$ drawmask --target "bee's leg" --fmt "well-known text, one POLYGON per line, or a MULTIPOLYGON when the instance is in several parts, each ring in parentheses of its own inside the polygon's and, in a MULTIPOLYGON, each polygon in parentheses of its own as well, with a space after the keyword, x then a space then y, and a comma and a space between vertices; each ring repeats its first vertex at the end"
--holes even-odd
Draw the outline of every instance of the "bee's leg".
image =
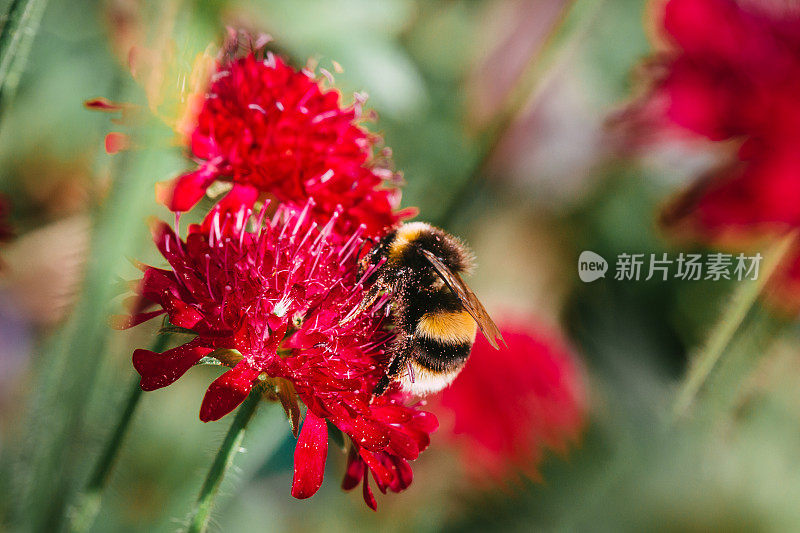
POLYGON ((367 261, 368 256, 362 257, 363 252, 365 247, 369 244, 373 246, 373 249, 375 249, 375 241, 371 238, 365 238, 360 245, 356 256, 356 260, 360 263, 363 261, 367 261))
POLYGON ((368 307, 377 300, 381 292, 388 289, 385 284, 379 281, 373 284, 369 289, 360 303, 343 318, 340 323, 343 324, 352 320, 361 313, 368 307))
POLYGON ((384 283, 379 281, 375 283, 370 287, 362 301, 358 306, 359 312, 365 309, 375 302, 375 301, 379 296, 382 291, 389 289, 384 283))
POLYGON ((383 375, 376 385, 375 390, 374 388, 373 395, 376 397, 381 396, 386 390, 391 382, 390 378, 386 375, 383 375))
POLYGON ((392 381, 397 378, 408 361, 414 346, 413 340, 413 336, 403 333, 398 333, 397 337, 392 343, 390 350, 394 355, 390 362, 386 373, 378 382, 374 391, 374 396, 379 396, 384 393, 392 381))

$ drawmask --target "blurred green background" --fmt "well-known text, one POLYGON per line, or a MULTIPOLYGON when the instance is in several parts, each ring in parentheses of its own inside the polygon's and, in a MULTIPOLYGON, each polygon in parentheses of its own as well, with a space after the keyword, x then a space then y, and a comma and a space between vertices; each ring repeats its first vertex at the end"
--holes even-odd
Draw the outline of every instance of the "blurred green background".
MULTIPOLYGON (((635 84, 631 72, 652 50, 645 33, 645 4, 638 0, 443 0, 109 1, 49 0, 15 94, 3 96, 0 118, 0 190, 12 199, 17 240, 0 251, 7 268, 0 285, 0 529, 54 531, 73 492, 82 485, 135 376, 129 360, 133 347, 147 346, 156 326, 112 333, 106 316, 121 309, 119 280, 137 277, 127 258, 159 264, 145 224, 148 216, 170 217, 153 199, 153 185, 190 166, 165 124, 151 118, 119 127, 107 115, 86 110, 82 102, 98 96, 146 105, 147 97, 128 69, 126 51, 132 44, 169 48, 176 68, 188 70, 195 55, 222 38, 227 24, 272 34, 274 47, 301 67, 309 57, 333 72, 332 60, 344 67, 335 82, 345 95, 364 90, 379 119, 369 127, 382 134, 407 182, 402 205, 420 208, 420 216, 466 238, 480 259, 472 283, 489 308, 531 314, 565 329, 581 357, 589 385, 590 417, 582 442, 565 457, 549 456, 541 467, 543 479, 494 489, 465 481, 441 434, 414 467, 416 477, 410 491, 380 499, 377 514, 366 509, 359 494, 342 493, 338 487, 346 457, 331 452, 324 485, 312 500, 298 502, 290 494, 294 442, 279 406, 263 405, 244 443, 246 450, 223 485, 211 528, 220 531, 532 531, 791 531, 800 529, 800 451, 797 330, 758 308, 746 318, 747 339, 729 359, 746 370, 744 384, 711 384, 731 391, 676 428, 667 423, 669 407, 691 351, 701 344, 729 298, 731 283, 579 281, 575 264, 582 249, 613 259, 617 254, 694 251, 671 243, 656 229, 655 214, 668 197, 709 162, 702 149, 670 145, 653 147, 642 157, 626 157, 605 121, 629 99, 635 84), (132 134, 137 149, 111 156, 104 151, 104 134, 120 129, 132 134)), ((168 388, 146 394, 110 481, 94 531, 173 531, 179 528, 230 422, 201 423, 197 415, 202 392, 219 370, 201 366, 168 388)))

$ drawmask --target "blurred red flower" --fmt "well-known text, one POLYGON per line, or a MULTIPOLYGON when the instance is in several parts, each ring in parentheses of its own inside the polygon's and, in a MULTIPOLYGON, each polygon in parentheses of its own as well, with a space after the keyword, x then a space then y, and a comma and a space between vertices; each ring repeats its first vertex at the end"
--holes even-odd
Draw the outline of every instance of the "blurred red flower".
MULTIPOLYGON (((800 225, 800 119, 800 10, 776 4, 722 0, 671 0, 664 6, 662 31, 667 41, 667 48, 653 59, 649 68, 651 87, 642 99, 634 103, 624 115, 636 129, 639 138, 643 132, 676 132, 725 144, 731 151, 728 160, 701 178, 669 204, 661 215, 665 227, 683 235, 708 241, 739 244, 767 233, 785 231, 800 225)), ((800 266, 800 254, 788 259, 772 280, 771 301, 789 309, 800 309, 800 266)))
POLYGON ((171 268, 145 267, 133 313, 119 326, 129 327, 166 313, 171 324, 196 335, 191 341, 160 354, 140 349, 133 353, 134 368, 141 374, 141 389, 154 390, 171 384, 206 356, 233 368, 211 383, 203 400, 199 417, 204 421, 216 420, 235 409, 257 385, 264 394, 282 402, 296 429, 299 419, 298 397, 308 408, 295 453, 295 474, 291 493, 300 499, 313 495, 321 485, 327 451, 327 420, 351 438, 353 456, 368 467, 363 472, 365 501, 375 508, 366 473, 371 472, 380 490, 401 491, 411 482, 410 461, 429 445, 429 434, 438 426, 434 415, 404 403, 405 397, 395 390, 374 400, 371 393, 387 368, 383 348, 391 336, 382 326, 389 296, 384 297, 344 325, 341 320, 360 303, 365 293, 357 265, 363 227, 344 240, 334 228, 340 223, 338 211, 321 230, 311 218, 312 202, 301 211, 282 205, 270 221, 256 221, 234 196, 236 189, 210 212, 201 225, 192 225, 184 241, 164 222, 154 225, 154 240, 171 268), (148 312, 153 303, 160 308, 148 312))
POLYGON ((283 202, 303 207, 309 197, 315 200, 312 216, 326 221, 339 205, 343 208, 340 225, 345 229, 353 229, 360 224, 366 224, 366 235, 375 237, 399 222, 402 213, 394 213, 400 202, 399 177, 389 169, 388 150, 377 158, 372 153, 380 138, 360 126, 362 99, 357 95, 353 106, 342 107, 338 90, 326 90, 313 74, 305 70, 297 71, 268 51, 262 60, 252 51, 243 57, 225 57, 217 66, 201 104, 195 127, 189 133, 192 154, 198 159, 199 167, 159 187, 159 199, 173 211, 187 211, 201 199, 209 185, 217 179, 232 182, 239 196, 251 207, 260 193, 268 193, 283 202))
POLYGON ((538 325, 532 320, 517 319, 513 322, 501 323, 501 332, 508 346, 495 351, 481 335, 476 341, 468 363, 451 386, 443 391, 438 402, 442 420, 451 420, 453 425, 451 439, 464 456, 462 463, 475 478, 499 481, 506 480, 521 472, 533 477, 538 477, 536 468, 547 448, 562 453, 566 452, 570 443, 578 438, 584 424, 586 412, 586 391, 578 365, 571 351, 560 336, 538 325))
POLYGON ((664 222, 706 236, 713 236, 800 224, 800 204, 792 200, 800 191, 800 150, 800 98, 800 13, 730 0, 670 0, 663 9, 663 31, 668 47, 653 59, 648 70, 651 86, 646 95, 629 109, 625 116, 638 126, 644 125, 654 131, 672 130, 714 141, 731 141, 737 148, 729 162, 701 180, 667 209, 664 222))

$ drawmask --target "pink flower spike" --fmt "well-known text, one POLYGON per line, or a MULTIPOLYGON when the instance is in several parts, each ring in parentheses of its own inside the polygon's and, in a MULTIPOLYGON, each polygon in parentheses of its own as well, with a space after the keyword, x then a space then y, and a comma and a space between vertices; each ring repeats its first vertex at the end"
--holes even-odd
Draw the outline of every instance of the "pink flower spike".
POLYGON ((294 461, 294 473, 291 492, 293 497, 303 499, 313 496, 322 484, 327 451, 328 434, 326 422, 309 411, 306 415, 295 450, 294 461))

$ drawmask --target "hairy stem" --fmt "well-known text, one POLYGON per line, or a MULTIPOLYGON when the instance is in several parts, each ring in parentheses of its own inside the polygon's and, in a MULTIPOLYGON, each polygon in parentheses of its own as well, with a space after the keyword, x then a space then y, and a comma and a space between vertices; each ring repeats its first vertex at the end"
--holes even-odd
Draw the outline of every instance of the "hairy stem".
POLYGON ((15 90, 25 66, 33 41, 38 29, 48 0, 13 0, 9 8, 0 33, 0 114, 15 90))
POLYGON ((240 449, 247 425, 254 415, 261 397, 260 391, 253 390, 239 408, 221 447, 216 456, 202 487, 195 507, 190 518, 188 533, 197 533, 206 531, 214 501, 223 478, 225 474, 233 464, 233 460, 240 449))
POLYGON ((694 358, 690 365, 688 372, 679 389, 672 408, 672 418, 676 419, 684 415, 693 404, 699 392, 723 354, 730 349, 737 332, 780 262, 787 254, 798 232, 792 232, 778 242, 766 256, 764 265, 758 279, 743 283, 734 294, 730 303, 720 319, 712 330, 704 347, 694 358))

